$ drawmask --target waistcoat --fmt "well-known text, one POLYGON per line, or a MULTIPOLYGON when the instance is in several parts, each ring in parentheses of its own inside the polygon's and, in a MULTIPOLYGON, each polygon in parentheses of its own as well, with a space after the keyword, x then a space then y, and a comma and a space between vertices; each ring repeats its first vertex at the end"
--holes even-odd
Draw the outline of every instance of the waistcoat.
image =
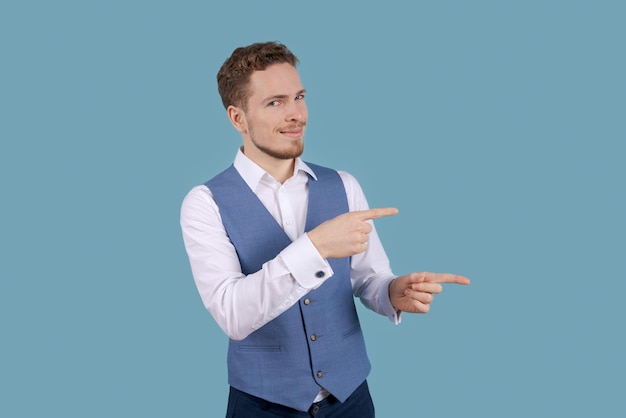
MULTIPOLYGON (((318 288, 309 292, 289 309, 240 341, 229 340, 227 365, 230 385, 249 394, 303 411, 307 411, 322 386, 342 402, 365 380, 370 370, 370 363, 367 356, 362 332, 356 311, 350 278, 350 258, 328 259, 334 274, 318 288)), ((239 174, 234 167, 230 167, 206 183, 219 207, 224 227, 238 254, 243 274, 247 275, 259 271, 264 263, 276 257, 291 241, 287 235, 239 174)), ((308 184, 309 195, 305 231, 309 231, 321 223, 349 210, 345 189, 338 173, 334 170, 307 163, 317 176, 317 180, 309 175, 308 184)))

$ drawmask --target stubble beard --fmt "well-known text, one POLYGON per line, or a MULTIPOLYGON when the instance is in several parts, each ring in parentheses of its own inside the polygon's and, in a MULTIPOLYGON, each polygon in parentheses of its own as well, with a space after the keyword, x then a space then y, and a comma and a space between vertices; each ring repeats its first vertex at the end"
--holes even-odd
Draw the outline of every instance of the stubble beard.
POLYGON ((255 147, 265 154, 277 159, 286 160, 290 160, 299 157, 303 154, 304 148, 304 143, 303 138, 295 140, 284 140, 289 142, 289 148, 276 149, 265 146, 261 144, 256 141, 255 136, 254 130, 251 126, 250 133, 250 138, 255 147))
POLYGON ((283 160, 287 160, 296 158, 301 156, 304 149, 304 145, 302 140, 292 141, 292 146, 288 149, 274 149, 258 144, 253 138, 252 141, 259 150, 268 155, 274 158, 283 160))

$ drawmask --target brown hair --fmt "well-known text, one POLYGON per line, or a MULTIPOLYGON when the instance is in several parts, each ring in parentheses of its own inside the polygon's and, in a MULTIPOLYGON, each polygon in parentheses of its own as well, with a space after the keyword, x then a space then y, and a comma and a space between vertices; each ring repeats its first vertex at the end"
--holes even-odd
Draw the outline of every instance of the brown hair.
POLYGON ((235 49, 231 55, 222 65, 217 75, 218 90, 225 108, 232 105, 246 109, 250 92, 248 88, 250 77, 254 71, 263 71, 272 64, 287 63, 295 67, 299 62, 296 56, 285 46, 278 42, 266 42, 264 43, 256 43, 235 49))

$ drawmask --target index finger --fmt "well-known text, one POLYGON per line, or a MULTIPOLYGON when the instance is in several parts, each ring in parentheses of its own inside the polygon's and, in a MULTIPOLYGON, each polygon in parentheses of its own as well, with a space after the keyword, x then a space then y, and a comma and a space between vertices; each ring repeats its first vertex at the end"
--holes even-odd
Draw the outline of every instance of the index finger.
POLYGON ((461 284, 465 285, 470 284, 470 279, 464 276, 446 273, 432 273, 425 276, 425 281, 429 282, 444 283, 448 283, 461 284))
POLYGON ((374 208, 366 210, 351 212, 357 215, 356 216, 362 220, 368 220, 375 219, 383 217, 392 216, 396 215, 398 212, 398 208, 374 208))

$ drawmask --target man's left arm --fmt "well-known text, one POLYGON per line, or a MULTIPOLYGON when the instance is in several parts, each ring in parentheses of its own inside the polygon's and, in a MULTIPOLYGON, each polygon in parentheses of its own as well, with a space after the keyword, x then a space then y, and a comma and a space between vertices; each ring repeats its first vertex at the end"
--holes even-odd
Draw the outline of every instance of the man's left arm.
MULTIPOLYGON (((351 257, 351 277, 353 293, 369 309, 387 317, 393 322, 397 324, 400 320, 399 312, 391 305, 388 288, 396 276, 391 269, 389 261, 372 221, 368 221, 373 226, 368 238, 366 250, 351 257)), ((368 210, 369 206, 365 196, 358 182, 351 174, 339 171, 345 188, 350 212, 368 210)))
MULTIPOLYGON (((366 251, 352 256, 351 263, 351 277, 354 295, 360 298, 361 302, 370 309, 387 317, 396 324, 400 322, 401 312, 420 313, 428 313, 435 294, 442 293, 442 283, 469 284, 470 280, 463 276, 446 273, 415 272, 401 276, 397 276, 392 272, 388 258, 374 227, 369 235, 366 251)), ((350 211, 365 210, 369 208, 366 198, 359 184, 353 176, 344 172, 340 172, 346 190, 350 211)))

